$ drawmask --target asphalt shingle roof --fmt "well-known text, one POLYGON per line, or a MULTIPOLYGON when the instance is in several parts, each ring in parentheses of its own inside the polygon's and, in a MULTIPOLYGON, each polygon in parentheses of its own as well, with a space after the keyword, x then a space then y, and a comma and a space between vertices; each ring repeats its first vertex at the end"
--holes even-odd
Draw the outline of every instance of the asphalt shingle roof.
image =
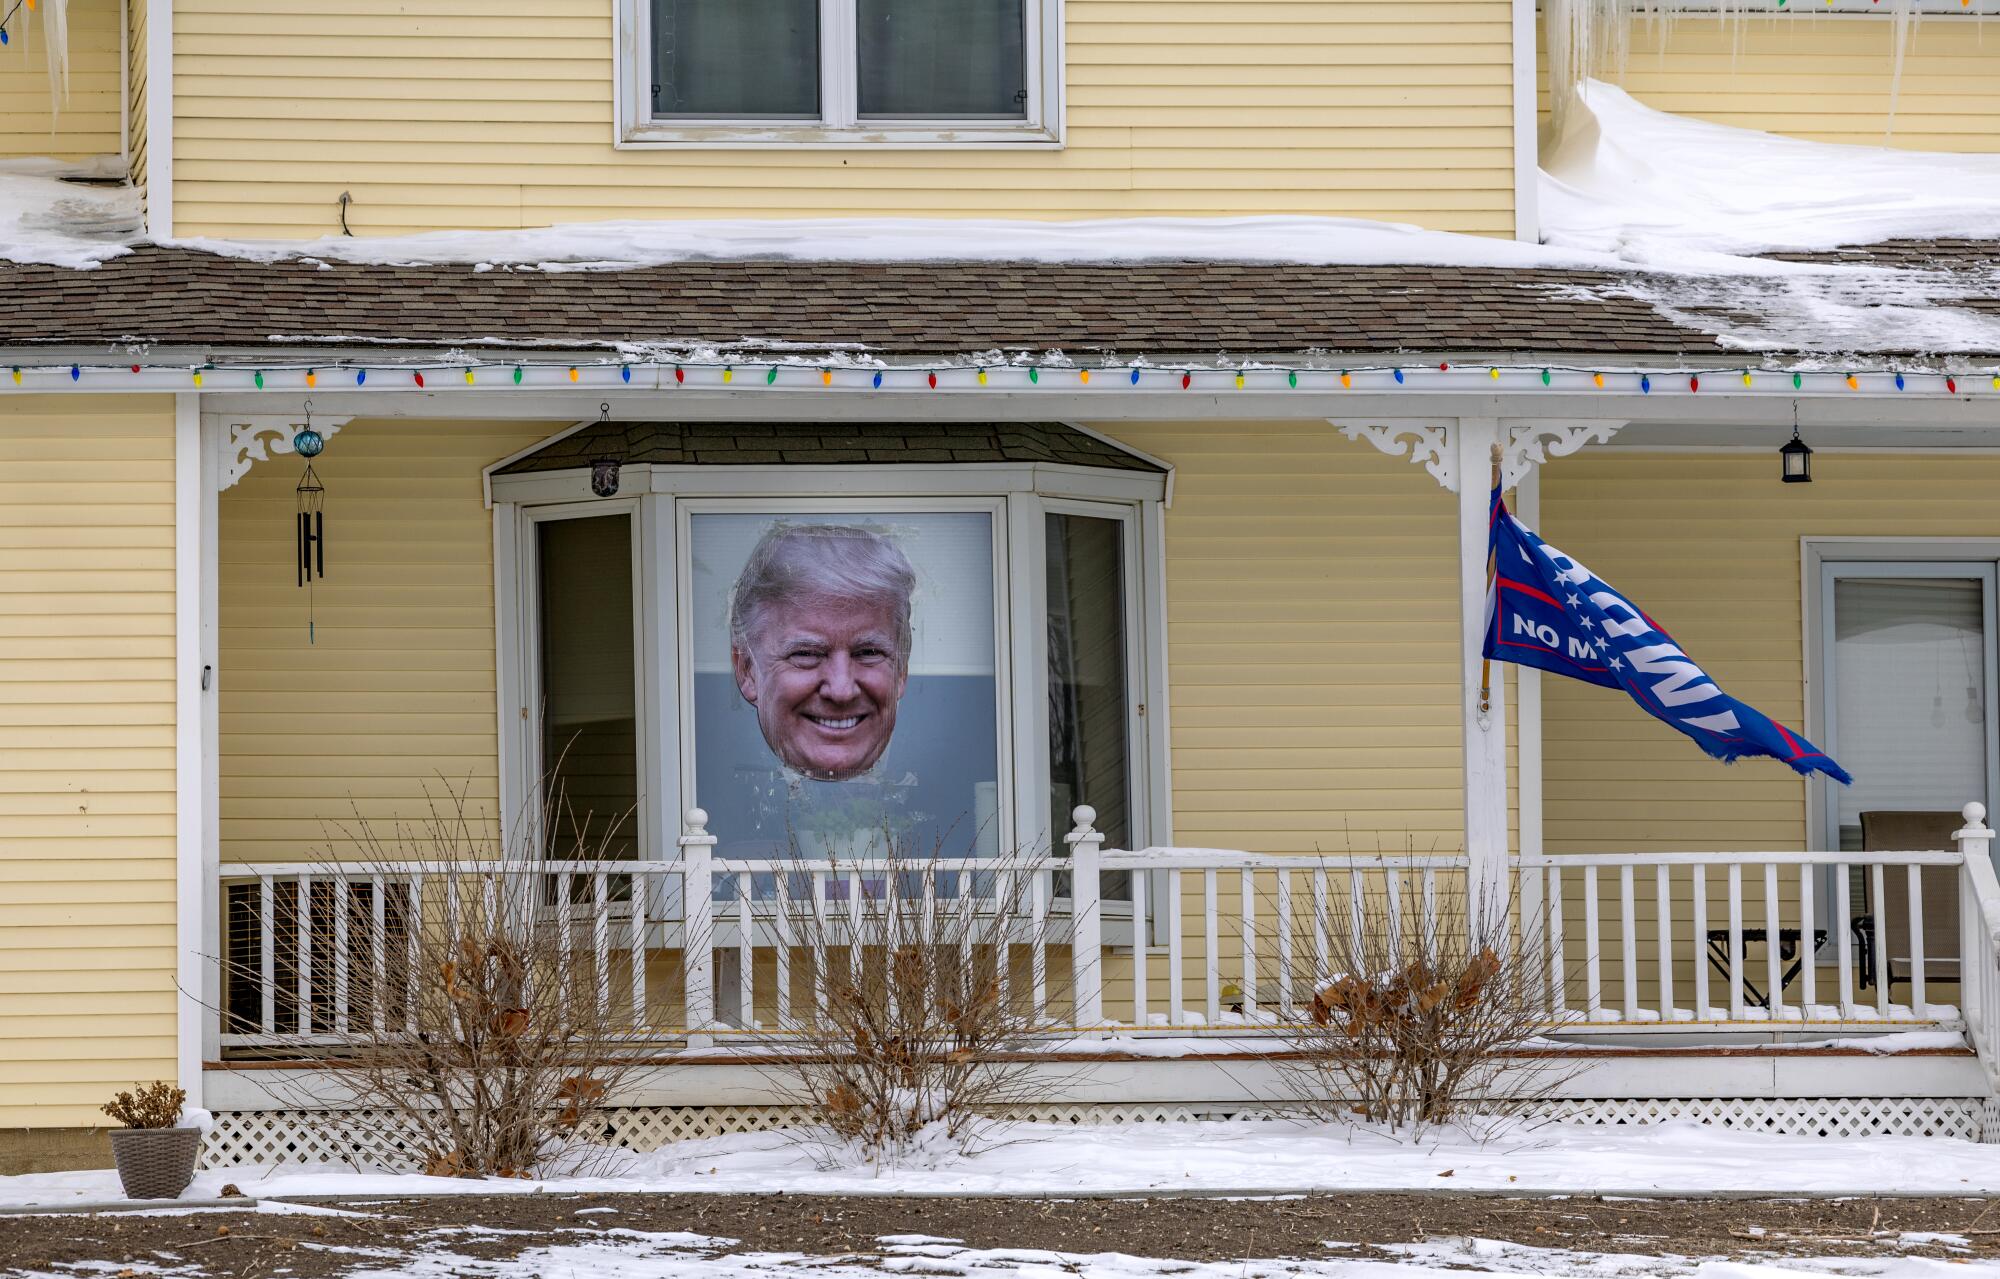
MULTIPOLYGON (((1678 303, 1672 279, 1632 272, 1413 265, 1313 265, 1203 261, 1125 264, 804 262, 788 260, 691 261, 614 270, 481 269, 462 265, 369 266, 301 259, 263 261, 146 244, 91 271, 0 263, 0 346, 178 344, 218 347, 347 347, 384 342, 440 347, 471 343, 587 349, 621 343, 728 350, 756 346, 920 359, 995 350, 1126 356, 1161 354, 1560 352, 1597 356, 1714 355, 1742 350, 1716 335, 1762 323, 1762 346, 1783 350, 1862 349, 1895 352, 1899 338, 1870 342, 1869 292, 1881 282, 1847 282, 1851 328, 1832 337, 1795 320, 1800 284, 1766 279, 1717 291, 1712 280, 1678 303)), ((2000 315, 2000 251, 1992 241, 1923 241, 1779 257, 1831 265, 1873 265, 1923 285, 1919 304, 2000 315)), ((1969 351, 1988 339, 1976 333, 1946 350, 1969 351)))
POLYGON ((1160 474, 1165 468, 1089 434, 1060 423, 962 423, 650 422, 598 422, 553 442, 499 470, 504 475, 582 468, 603 457, 630 463, 726 465, 771 464, 868 464, 1048 462, 1160 474))
POLYGON ((34 265, 0 265, 0 345, 148 342, 247 346, 349 346, 357 339, 445 345, 475 341, 582 346, 619 342, 713 344, 771 341, 922 357, 993 349, 1116 352, 1487 350, 1561 349, 1594 352, 1708 352, 1716 345, 1703 333, 1671 323, 1642 301, 1578 297, 1577 287, 1614 281, 1605 273, 1424 266, 1314 266, 1201 262, 1089 265, 1018 263, 819 263, 769 260, 694 261, 613 271, 476 270, 466 265, 364 266, 296 260, 257 261, 144 245, 89 272, 34 265))

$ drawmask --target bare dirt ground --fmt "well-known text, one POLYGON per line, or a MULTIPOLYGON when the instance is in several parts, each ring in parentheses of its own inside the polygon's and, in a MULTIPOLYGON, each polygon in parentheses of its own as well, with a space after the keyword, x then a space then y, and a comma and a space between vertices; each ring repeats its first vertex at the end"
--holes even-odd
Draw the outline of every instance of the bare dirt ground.
POLYGON ((554 1195, 428 1198, 340 1205, 346 1215, 297 1215, 215 1210, 168 1216, 116 1214, 0 1217, 0 1275, 92 1271, 101 1277, 165 1270, 238 1279, 321 1279, 394 1266, 383 1250, 412 1255, 445 1247, 458 1255, 498 1260, 557 1242, 586 1242, 611 1230, 684 1231, 739 1240, 736 1250, 872 1257, 881 1254, 881 1236, 919 1234, 958 1239, 975 1248, 1025 1247, 1083 1253, 1116 1252, 1200 1261, 1381 1255, 1379 1246, 1469 1235, 1549 1247, 1663 1256, 1937 1256, 2000 1260, 2000 1202, 1968 1199, 1784 1201, 1504 1199, 1430 1193, 1240 1201, 1201 1199, 1110 1200, 893 1199, 772 1195, 554 1195), (1972 1250, 1900 1239, 1905 1232, 1962 1234, 1972 1250), (464 1231, 469 1225, 508 1231, 498 1235, 464 1231), (1332 1252, 1327 1240, 1362 1245, 1332 1252))

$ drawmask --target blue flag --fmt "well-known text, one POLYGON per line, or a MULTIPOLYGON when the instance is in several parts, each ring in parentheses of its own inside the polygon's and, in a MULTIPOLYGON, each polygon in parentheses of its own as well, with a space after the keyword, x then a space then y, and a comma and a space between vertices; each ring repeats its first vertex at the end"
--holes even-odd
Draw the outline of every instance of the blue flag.
POLYGON ((1489 543, 1495 571, 1488 597, 1484 654, 1488 659, 1530 666, 1605 687, 1621 689, 1650 714, 1695 740, 1708 755, 1727 762, 1746 756, 1769 756, 1804 774, 1820 772, 1846 785, 1851 776, 1807 740, 1746 704, 1730 697, 1645 613, 1574 558, 1551 546, 1509 513, 1497 488, 1492 495, 1489 543))

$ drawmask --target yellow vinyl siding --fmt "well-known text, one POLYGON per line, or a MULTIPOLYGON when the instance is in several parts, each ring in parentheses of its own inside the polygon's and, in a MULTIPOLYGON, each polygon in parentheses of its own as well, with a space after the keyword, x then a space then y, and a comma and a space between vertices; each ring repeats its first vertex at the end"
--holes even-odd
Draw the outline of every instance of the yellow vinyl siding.
POLYGON ((286 455, 258 465, 220 499, 220 837, 223 862, 312 859, 344 846, 338 827, 353 827, 357 813, 383 826, 422 814, 426 787, 465 787, 477 816, 498 820, 492 522, 481 496, 481 468, 559 429, 552 425, 377 420, 352 422, 330 437, 317 469, 325 485, 326 578, 309 593, 317 615, 316 639, 307 641, 308 592, 297 587, 293 556, 299 458, 286 455))
POLYGON ((121 16, 119 0, 71 0, 68 25, 70 64, 68 97, 58 102, 52 91, 45 58, 42 10, 19 12, 8 29, 10 42, 0 49, 0 158, 47 156, 69 159, 121 154, 125 146, 121 133, 121 16))
POLYGON ((1166 515, 1166 563, 1175 843, 1288 853, 1459 850, 1462 834, 1455 500, 1419 468, 1345 439, 1326 423, 1191 421, 1155 424, 1109 423, 1095 429, 1176 464, 1175 502, 1166 515))
MULTIPOLYGON (((1461 822, 1454 501, 1419 468, 1348 441, 1322 422, 1109 423, 1104 432, 1177 464, 1176 500, 1166 519, 1175 837, 1179 843, 1284 852, 1458 849, 1461 822)), ((317 467, 326 485, 328 578, 316 588, 317 642, 306 642, 306 596, 292 570, 296 458, 259 464, 221 499, 221 837, 224 862, 308 857, 328 847, 328 823, 350 822, 355 805, 378 819, 412 811, 426 780, 471 778, 474 801, 490 814, 497 794, 491 517, 480 503, 479 468, 556 431, 558 425, 355 421, 332 437, 317 467)))
POLYGON ((996 216, 1059 219, 1115 216, 1310 213, 1397 219, 1458 231, 1512 235, 1511 27, 1505 0, 1332 0, 1241 0, 1222 11, 1196 0, 1072 0, 1067 6, 1067 144, 1063 149, 621 149, 614 147, 612 12, 610 0, 421 0, 332 5, 324 0, 190 0, 176 6, 176 229, 183 234, 293 236, 337 233, 339 193, 353 192, 350 226, 361 235, 457 227, 509 228, 612 218, 859 216, 996 216))
MULTIPOLYGON (((1812 485, 1779 485, 1774 453, 1620 455, 1602 449, 1556 463, 1544 473, 1544 533, 1647 609, 1732 695, 1795 727, 1804 727, 1801 537, 2000 537, 2000 514, 1989 494, 2000 473, 2000 459, 1983 456, 1818 455, 1812 485)), ((1726 766, 1710 761, 1679 734, 1636 711, 1624 695, 1566 680, 1546 679, 1546 838, 1551 851, 1627 851, 1803 848, 1806 787, 1789 769, 1765 760, 1726 766)))
POLYGON ((0 405, 0 790, 0 1127, 62 1127, 104 1123, 95 1108, 116 1088, 175 1075, 175 740, 174 421, 169 398, 27 397, 0 405))
MULTIPOLYGON (((1821 454, 1810 485, 1781 486, 1772 453, 1624 455, 1605 449, 1555 463, 1543 475, 1543 533, 1643 606, 1730 694, 1801 730, 1805 720, 1801 537, 2000 537, 2000 513, 1989 500, 2000 458, 1821 454)), ((1795 850, 1805 847, 1807 787, 1793 772, 1771 760, 1747 760, 1727 767, 1706 757, 1684 737, 1640 712, 1622 694, 1563 679, 1546 679, 1545 688, 1545 833, 1549 852, 1795 850)), ((1688 876, 1684 869, 1673 876, 1677 1003, 1692 1006, 1694 950, 1688 876)), ((1658 932, 1651 871, 1637 885, 1636 933, 1642 955, 1651 956, 1658 932)), ((1600 872, 1607 961, 1617 958, 1617 871, 1600 872)), ((1745 873, 1745 926, 1764 927, 1763 871, 1745 873)), ((1726 872, 1717 866, 1708 873, 1709 926, 1726 925, 1726 872)), ((1778 891, 1786 927, 1796 925, 1797 873, 1785 870, 1778 891)), ((1581 936, 1581 880, 1571 871, 1565 903, 1572 935, 1581 936)), ((1762 948, 1746 952, 1746 974, 1765 985, 1762 948)), ((1831 1003, 1830 977, 1822 971, 1819 998, 1831 1003)), ((1711 1001, 1726 1004, 1726 989, 1716 976, 1711 1001)), ((1613 962, 1607 964, 1607 999, 1617 990, 1613 962)), ((1641 1003, 1657 997, 1648 983, 1641 1003)))
MULTIPOLYGON (((1956 152, 2000 151, 2000 35, 1981 20, 1946 15, 1921 18, 1912 31, 1896 94, 1892 23, 1887 15, 1829 15, 1807 11, 1737 18, 1686 17, 1665 25, 1634 18, 1629 62, 1623 70, 1600 72, 1650 107, 1680 115, 1825 142, 1956 152)), ((1541 103, 1546 120, 1546 48, 1544 43, 1541 103)))

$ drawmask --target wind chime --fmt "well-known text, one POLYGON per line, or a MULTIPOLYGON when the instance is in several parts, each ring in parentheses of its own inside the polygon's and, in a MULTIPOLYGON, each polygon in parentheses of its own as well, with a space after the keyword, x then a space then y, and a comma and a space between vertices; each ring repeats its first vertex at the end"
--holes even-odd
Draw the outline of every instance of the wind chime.
POLYGON ((297 487, 296 548, 297 585, 307 590, 308 643, 316 643, 316 627, 314 583, 325 576, 323 512, 324 488, 311 461, 324 450, 324 437, 310 425, 310 402, 306 406, 306 422, 297 428, 293 441, 293 450, 306 461, 297 487))

